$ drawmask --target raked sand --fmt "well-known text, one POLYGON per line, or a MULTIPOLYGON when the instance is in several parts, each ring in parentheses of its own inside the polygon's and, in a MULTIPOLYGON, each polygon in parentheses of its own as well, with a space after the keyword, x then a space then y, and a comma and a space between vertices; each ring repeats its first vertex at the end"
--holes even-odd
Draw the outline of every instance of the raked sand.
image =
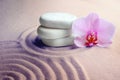
POLYGON ((3 79, 3 80, 7 79, 12 80, 16 79, 17 80, 120 80, 120 49, 120 4, 119 6, 120 1, 118 0, 34 0, 36 1, 28 0, 22 0, 18 1, 14 0, 0 0, 0 80, 3 79), (47 54, 41 52, 39 53, 43 55, 38 55, 31 53, 29 53, 22 47, 17 39, 18 37, 24 30, 35 26, 39 26, 39 17, 44 13, 50 11, 65 12, 73 14, 79 17, 87 16, 89 13, 94 12, 98 14, 103 18, 111 22, 115 25, 116 29, 115 35, 113 39, 113 42, 111 46, 107 48, 103 48, 95 47, 87 49, 81 49, 64 52, 54 51, 60 54, 50 54, 46 57, 47 54))

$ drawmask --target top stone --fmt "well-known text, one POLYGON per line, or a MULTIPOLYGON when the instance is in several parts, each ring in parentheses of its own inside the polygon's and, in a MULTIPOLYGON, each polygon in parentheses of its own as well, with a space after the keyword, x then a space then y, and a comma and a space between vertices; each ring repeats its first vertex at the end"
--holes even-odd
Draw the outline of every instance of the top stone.
POLYGON ((40 18, 40 21, 41 25, 49 28, 53 28, 64 29, 70 29, 72 25, 72 23, 76 18, 77 17, 71 14, 65 13, 59 13, 55 12, 57 13, 47 13, 43 14, 40 18))

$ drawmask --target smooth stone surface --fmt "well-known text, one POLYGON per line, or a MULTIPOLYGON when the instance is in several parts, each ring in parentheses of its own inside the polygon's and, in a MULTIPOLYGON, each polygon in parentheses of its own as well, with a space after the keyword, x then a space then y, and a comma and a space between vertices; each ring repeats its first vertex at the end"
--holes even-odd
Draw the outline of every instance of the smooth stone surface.
POLYGON ((68 13, 60 13, 54 12, 56 13, 47 13, 43 14, 40 18, 40 21, 41 25, 51 28, 58 28, 63 29, 67 29, 71 28, 72 24, 72 23, 76 18, 77 17, 73 15, 68 13))
POLYGON ((74 44, 74 40, 73 36, 68 36, 68 37, 57 39, 42 39, 43 43, 49 46, 55 47, 66 46, 73 45, 74 44))
POLYGON ((38 36, 38 37, 46 39, 54 39, 61 38, 71 35, 71 30, 69 28, 68 30, 62 29, 56 29, 48 28, 41 26, 39 26, 37 30, 38 36))

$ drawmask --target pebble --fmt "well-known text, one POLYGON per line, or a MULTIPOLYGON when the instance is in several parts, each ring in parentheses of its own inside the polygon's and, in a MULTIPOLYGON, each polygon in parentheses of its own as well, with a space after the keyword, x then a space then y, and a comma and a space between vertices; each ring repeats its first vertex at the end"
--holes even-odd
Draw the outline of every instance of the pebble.
POLYGON ((47 13, 43 14, 40 18, 40 24, 47 27, 52 28, 66 29, 70 29, 72 25, 72 23, 76 18, 76 16, 68 13, 61 13, 55 12, 53 13, 47 13))
POLYGON ((68 30, 62 29, 57 29, 49 28, 41 26, 39 26, 37 30, 38 36, 39 37, 45 39, 54 39, 61 38, 71 35, 71 29, 66 29, 68 30))
POLYGON ((50 46, 54 47, 67 46, 75 44, 74 43, 74 37, 73 36, 69 36, 67 37, 56 39, 42 39, 42 42, 47 45, 50 46))

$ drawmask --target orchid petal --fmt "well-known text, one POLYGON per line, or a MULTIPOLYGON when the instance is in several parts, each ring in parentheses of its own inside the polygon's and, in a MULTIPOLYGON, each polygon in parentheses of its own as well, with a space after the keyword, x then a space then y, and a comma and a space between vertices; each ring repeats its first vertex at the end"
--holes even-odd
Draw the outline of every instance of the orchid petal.
POLYGON ((93 13, 89 14, 86 18, 86 23, 90 31, 91 29, 92 31, 96 30, 96 29, 99 24, 99 18, 97 14, 93 13))
POLYGON ((80 18, 74 21, 72 25, 72 31, 75 36, 81 36, 88 32, 88 31, 96 29, 95 27, 98 26, 99 22, 99 18, 96 14, 92 13, 85 18, 80 18))
POLYGON ((86 47, 85 44, 85 39, 84 38, 86 37, 82 36, 84 37, 79 38, 81 37, 76 37, 74 41, 74 43, 75 43, 77 47, 86 47))
POLYGON ((97 43, 97 46, 102 47, 106 47, 111 46, 109 45, 113 42, 108 42, 100 43, 100 41, 98 45, 97 43))
POLYGON ((98 44, 101 45, 107 44, 111 43, 112 38, 115 31, 115 27, 113 26, 114 25, 102 19, 100 19, 100 22, 98 27, 97 30, 98 36, 97 34, 98 38, 98 44))
POLYGON ((85 20, 85 18, 80 18, 76 20, 75 20, 72 25, 72 32, 74 36, 83 36, 86 32, 87 34, 88 29, 89 30, 85 20))

